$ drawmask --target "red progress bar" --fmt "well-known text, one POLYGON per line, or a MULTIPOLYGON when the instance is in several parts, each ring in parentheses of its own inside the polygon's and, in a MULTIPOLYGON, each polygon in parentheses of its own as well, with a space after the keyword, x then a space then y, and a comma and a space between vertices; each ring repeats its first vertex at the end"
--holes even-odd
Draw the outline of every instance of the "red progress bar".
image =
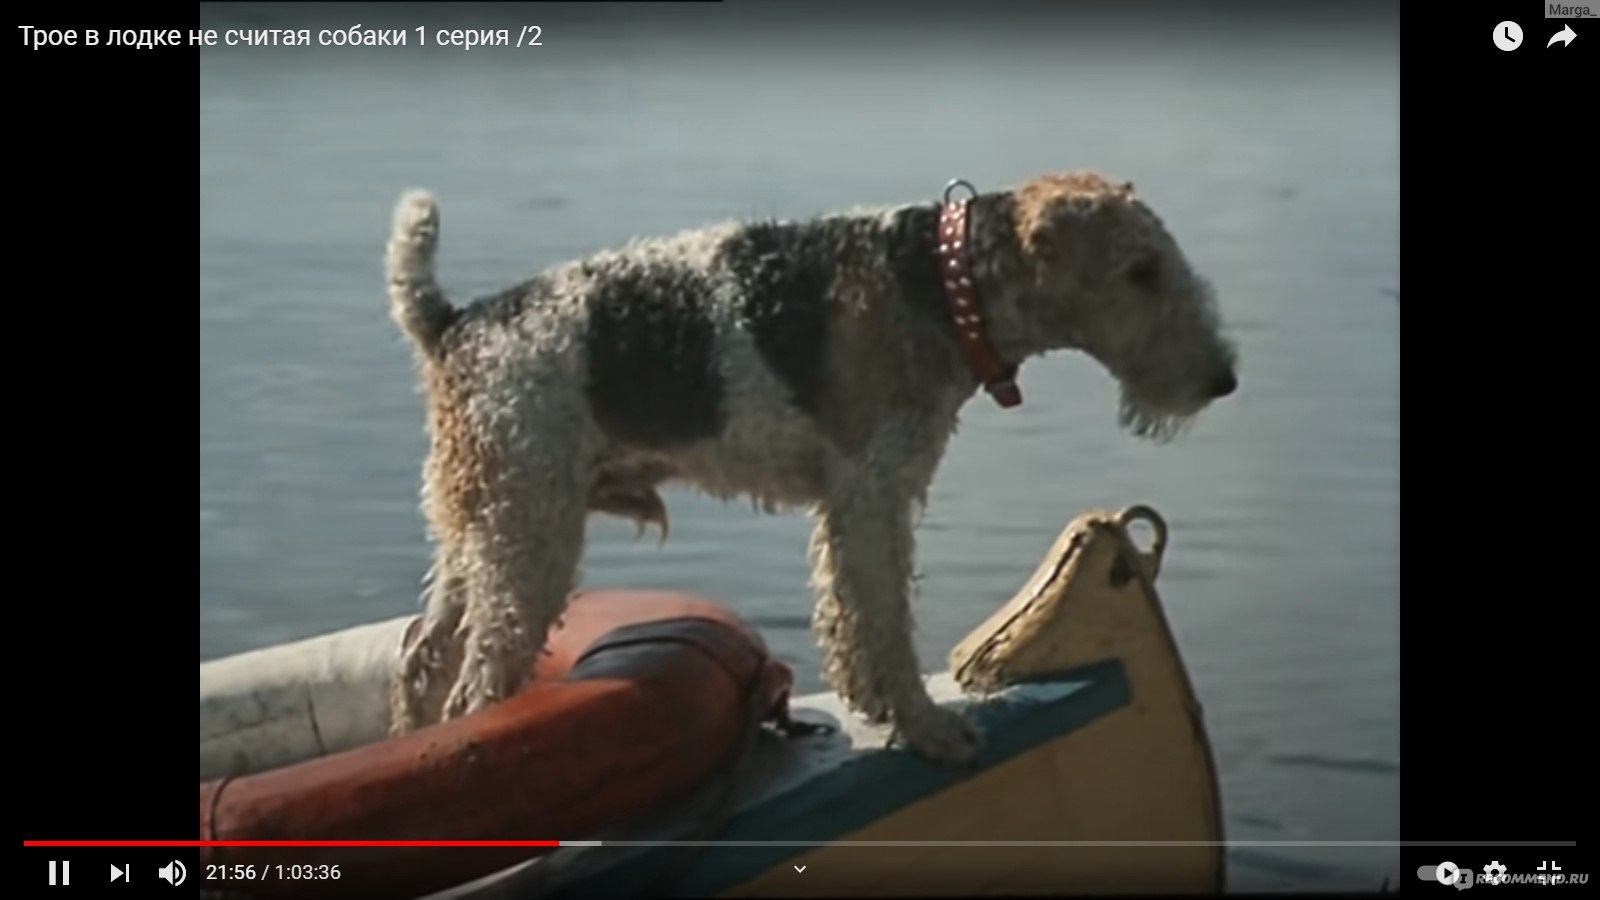
POLYGON ((24 840, 24 847, 560 847, 561 841, 497 840, 469 841, 463 840, 319 840, 303 841, 281 840, 235 840, 123 841, 74 841, 24 840))

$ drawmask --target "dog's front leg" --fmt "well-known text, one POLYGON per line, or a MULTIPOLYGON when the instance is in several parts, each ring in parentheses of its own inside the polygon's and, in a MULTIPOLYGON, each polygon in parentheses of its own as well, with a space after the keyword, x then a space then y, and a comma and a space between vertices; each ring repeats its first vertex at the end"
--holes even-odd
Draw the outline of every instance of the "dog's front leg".
POLYGON ((924 757, 946 764, 967 763, 979 748, 976 732, 963 715, 935 704, 922 680, 913 643, 913 626, 910 605, 914 559, 913 505, 917 492, 903 472, 862 462, 836 465, 812 540, 813 582, 819 596, 813 628, 825 652, 824 676, 855 710, 873 719, 891 721, 898 739, 924 757))

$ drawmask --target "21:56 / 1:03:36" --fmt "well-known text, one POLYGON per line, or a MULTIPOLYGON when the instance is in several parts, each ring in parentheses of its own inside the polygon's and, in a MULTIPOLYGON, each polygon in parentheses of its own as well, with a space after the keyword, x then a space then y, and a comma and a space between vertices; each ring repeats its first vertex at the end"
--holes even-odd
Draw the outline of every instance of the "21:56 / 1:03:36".
POLYGON ((206 866, 206 879, 216 881, 312 880, 336 880, 340 878, 340 869, 338 865, 313 865, 277 864, 273 865, 215 864, 206 866))

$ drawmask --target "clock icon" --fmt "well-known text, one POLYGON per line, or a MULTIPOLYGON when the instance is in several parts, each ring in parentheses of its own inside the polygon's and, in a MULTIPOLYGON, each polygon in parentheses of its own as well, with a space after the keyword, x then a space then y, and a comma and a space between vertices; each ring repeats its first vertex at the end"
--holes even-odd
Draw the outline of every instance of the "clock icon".
POLYGON ((1504 21, 1495 26, 1493 39, 1496 46, 1503 51, 1511 51, 1517 49, 1523 41, 1523 31, 1517 23, 1512 21, 1504 21))

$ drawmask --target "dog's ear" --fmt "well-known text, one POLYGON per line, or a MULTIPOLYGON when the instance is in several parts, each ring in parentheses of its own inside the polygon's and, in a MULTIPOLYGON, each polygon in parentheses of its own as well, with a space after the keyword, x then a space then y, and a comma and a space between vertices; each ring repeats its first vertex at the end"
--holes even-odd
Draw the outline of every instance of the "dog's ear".
POLYGON ((1049 207, 1054 204, 1048 204, 1044 207, 1032 211, 1031 215, 1024 216, 1019 223, 1019 239, 1028 256, 1041 263, 1047 264, 1056 261, 1062 236, 1061 232, 1062 228, 1058 218, 1049 207))
POLYGON ((1092 171, 1082 170, 1040 177, 1020 187, 1015 194, 1015 225, 1019 246, 1034 264, 1041 280, 1057 281, 1083 257, 1085 239, 1107 229, 1108 221, 1131 195, 1124 193, 1124 185, 1131 192, 1131 184, 1111 181, 1092 171))
POLYGON ((1086 222, 1102 212, 1092 197, 1058 194, 1031 198, 1029 202, 1020 205, 1018 211, 1018 239, 1026 254, 1037 263, 1047 268, 1066 263, 1072 246, 1081 233, 1086 222))

